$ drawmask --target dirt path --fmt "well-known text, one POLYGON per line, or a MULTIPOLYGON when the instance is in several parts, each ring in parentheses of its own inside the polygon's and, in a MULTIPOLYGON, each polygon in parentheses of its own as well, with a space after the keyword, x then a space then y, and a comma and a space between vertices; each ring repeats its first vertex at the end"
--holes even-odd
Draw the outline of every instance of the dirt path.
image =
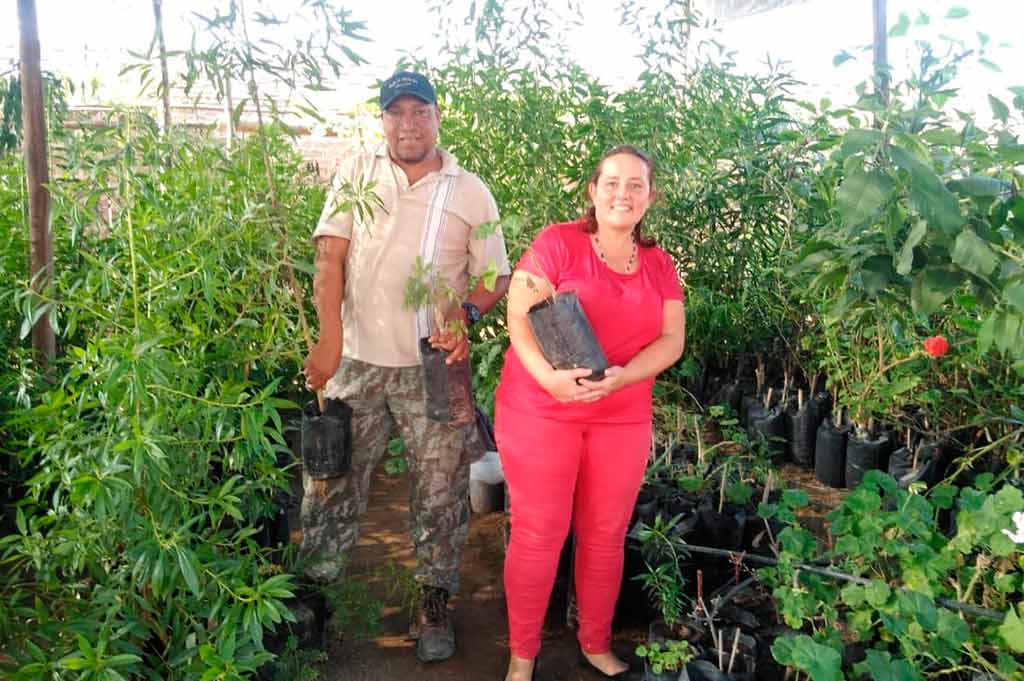
MULTIPOLYGON (((473 515, 461 573, 462 589, 453 600, 458 649, 452 660, 428 665, 416 661, 413 641, 407 640, 408 615, 395 605, 385 608, 378 634, 364 639, 329 640, 327 647, 327 661, 320 667, 321 677, 327 681, 387 681, 411 679, 418 681, 501 681, 507 661, 507 631, 504 596, 501 580, 506 522, 504 513, 473 515)), ((371 575, 389 566, 401 566, 410 570, 415 565, 408 529, 408 477, 390 475, 380 469, 375 473, 368 510, 363 520, 360 540, 353 556, 352 574, 371 575)), ((557 585, 545 632, 538 681, 592 681, 599 677, 578 667, 575 633, 565 626, 564 581, 557 585)), ((840 501, 843 493, 818 484, 812 473, 795 466, 785 466, 780 472, 786 486, 807 489, 812 503, 803 513, 805 521, 822 523, 821 515, 840 501)), ((645 628, 635 621, 632 627, 617 621, 613 646, 621 656, 627 657, 646 634, 645 628)), ((363 577, 376 597, 384 599, 389 585, 380 577, 363 577)), ((630 602, 644 598, 636 584, 627 586, 622 597, 629 611, 630 602)), ((824 527, 815 527, 821 535, 828 534, 824 527)), ((631 678, 640 679, 643 674, 634 674, 631 678)), ((634 669, 639 661, 633 657, 634 669)))
MULTIPOLYGON (((411 679, 418 681, 501 681, 507 662, 507 629, 501 577, 504 549, 505 517, 500 513, 473 516, 461 574, 461 591, 453 601, 458 650, 450 661, 426 665, 416 661, 413 642, 406 639, 408 617, 393 606, 384 611, 380 635, 364 640, 331 641, 328 646, 328 659, 320 672, 327 681, 387 681, 411 679)), ((351 568, 357 573, 367 573, 392 561, 411 568, 414 564, 412 548, 408 533, 408 480, 405 476, 397 477, 378 471, 373 482, 371 498, 351 568)), ((574 632, 565 627, 556 605, 549 614, 541 657, 540 681, 589 681, 598 677, 578 667, 574 632)), ((632 649, 637 632, 624 632, 615 647, 622 653, 632 649)), ((381 595, 386 585, 374 584, 374 591, 381 595)))

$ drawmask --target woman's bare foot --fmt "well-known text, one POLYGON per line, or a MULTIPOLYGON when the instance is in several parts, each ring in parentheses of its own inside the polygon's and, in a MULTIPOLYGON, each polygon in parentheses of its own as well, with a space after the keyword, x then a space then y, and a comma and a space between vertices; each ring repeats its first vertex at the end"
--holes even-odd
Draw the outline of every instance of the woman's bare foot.
POLYGON ((611 676, 627 671, 630 668, 628 664, 616 656, 613 652, 609 651, 603 653, 589 654, 584 651, 583 654, 588 663, 606 675, 611 676))
POLYGON ((535 659, 530 659, 520 658, 514 655, 510 655, 508 670, 504 681, 531 681, 533 677, 533 672, 535 663, 535 659))

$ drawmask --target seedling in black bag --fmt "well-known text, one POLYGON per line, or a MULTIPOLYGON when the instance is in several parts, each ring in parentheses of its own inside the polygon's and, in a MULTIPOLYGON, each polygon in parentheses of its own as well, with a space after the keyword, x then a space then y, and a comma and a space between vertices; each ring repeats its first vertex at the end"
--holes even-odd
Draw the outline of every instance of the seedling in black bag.
POLYGON ((593 371, 587 380, 598 381, 602 379, 609 364, 575 292, 571 291, 558 292, 554 286, 543 274, 531 249, 530 253, 540 277, 547 286, 550 295, 539 289, 531 278, 526 279, 527 285, 541 300, 529 308, 527 316, 532 331, 545 358, 555 369, 562 370, 580 368, 589 368, 593 371))
MULTIPOLYGON (((475 418, 469 359, 448 364, 448 353, 431 345, 428 338, 420 338, 419 343, 426 389, 426 413, 428 418, 455 427, 469 425, 475 418)), ((431 264, 417 257, 405 287, 404 305, 407 309, 418 310, 424 308, 429 309, 434 329, 460 340, 468 335, 468 330, 463 319, 453 314, 462 301, 445 277, 431 264)), ((492 261, 481 277, 487 290, 493 290, 498 276, 496 263, 492 261)))

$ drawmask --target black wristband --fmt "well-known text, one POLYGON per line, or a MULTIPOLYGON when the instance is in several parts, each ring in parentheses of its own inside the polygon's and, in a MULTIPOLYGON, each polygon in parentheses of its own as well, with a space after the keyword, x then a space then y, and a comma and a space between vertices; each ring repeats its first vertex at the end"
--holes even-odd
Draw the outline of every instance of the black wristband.
POLYGON ((466 313, 468 326, 471 326, 480 321, 482 317, 482 313, 476 305, 470 302, 462 302, 462 308, 466 313))

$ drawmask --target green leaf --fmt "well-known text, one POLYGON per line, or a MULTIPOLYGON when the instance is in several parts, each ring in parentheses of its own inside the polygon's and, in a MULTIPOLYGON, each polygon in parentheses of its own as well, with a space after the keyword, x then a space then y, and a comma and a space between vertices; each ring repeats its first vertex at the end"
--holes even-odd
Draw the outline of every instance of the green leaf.
POLYGON ((900 609, 905 613, 912 616, 924 629, 930 631, 936 628, 938 621, 938 611, 933 600, 924 594, 912 591, 897 591, 896 596, 900 609))
POLYGON ((481 278, 484 284, 486 290, 493 292, 495 290, 497 279, 499 275, 496 260, 492 259, 489 263, 485 272, 483 273, 481 278))
POLYGON ((59 661, 59 665, 63 668, 71 670, 79 670, 86 669, 89 665, 89 660, 86 659, 78 654, 63 658, 59 661))
POLYGON ((999 179, 986 176, 974 175, 952 181, 948 184, 950 189, 968 197, 981 197, 988 198, 997 197, 1009 189, 1009 184, 999 179))
POLYGON ((1003 298, 1013 306, 1024 313, 1024 281, 1017 281, 1011 283, 1004 287, 1002 294, 1003 298))
POLYGON ((979 277, 988 278, 999 264, 999 258, 989 245, 971 229, 964 229, 958 236, 951 254, 953 262, 965 270, 979 277))
POLYGON ((106 659, 105 664, 111 667, 126 666, 137 663, 142 662, 142 658, 133 654, 119 654, 106 659))
POLYGON ((983 58, 979 58, 978 62, 990 70, 997 73, 1002 73, 1002 68, 997 64, 987 59, 983 58))
POLYGON ((999 630, 1000 635, 1009 647, 1014 651, 1018 653, 1024 653, 1024 623, 1017 614, 1016 608, 1011 605, 999 630))
POLYGON ((993 311, 983 322, 977 336, 977 340, 979 352, 983 354, 987 353, 991 348, 994 342, 996 323, 999 315, 993 311))
POLYGON ((890 256, 877 255, 869 258, 862 263, 860 274, 861 283, 864 290, 869 296, 876 296, 885 289, 888 284, 893 280, 893 270, 890 256))
POLYGON ((833 66, 837 67, 850 60, 854 59, 855 57, 847 51, 843 50, 838 54, 833 57, 833 66))
POLYGON ((1005 124, 1008 122, 1009 114, 1009 108, 1002 100, 992 95, 988 95, 988 100, 993 112, 995 118, 1005 124))
POLYGON ((909 274, 912 270, 914 250, 925 236, 927 232, 927 223, 923 220, 918 220, 911 230, 898 255, 897 270, 898 274, 905 276, 909 274))
POLYGON ((855 665, 854 670, 857 675, 868 678, 874 681, 919 681, 923 678, 920 673, 907 659, 892 659, 890 653, 871 649, 866 652, 866 660, 855 665))
POLYGON ((919 213, 930 223, 951 234, 961 227, 963 220, 956 197, 948 190, 931 167, 921 162, 909 151, 900 147, 892 146, 889 151, 895 164, 910 175, 910 182, 908 188, 911 201, 919 213))
POLYGON ((902 37, 906 34, 910 26, 910 20, 908 14, 905 12, 901 12, 897 22, 888 32, 889 37, 902 37))
POLYGON ((794 273, 808 269, 818 270, 822 264, 834 257, 835 246, 829 242, 816 240, 812 240, 805 245, 798 256, 796 263, 792 268, 794 273))
POLYGON ((946 16, 947 19, 959 19, 967 17, 971 13, 967 9, 963 7, 956 6, 949 9, 946 16))
POLYGON ((879 608, 887 602, 891 594, 891 589, 886 583, 879 580, 872 580, 870 584, 865 587, 865 596, 867 601, 874 607, 879 608))
POLYGON ((865 589, 862 585, 850 583, 843 587, 841 591, 841 596, 843 603, 853 608, 859 608, 865 601, 865 589))
POLYGON ((932 314, 962 283, 963 279, 960 272, 950 267, 930 267, 919 273, 914 280, 911 293, 911 300, 914 311, 919 314, 932 314))
POLYGON ((839 157, 844 158, 853 154, 870 149, 877 148, 881 144, 884 139, 883 132, 872 128, 855 128, 849 130, 843 135, 842 142, 839 152, 839 157))
POLYGON ((838 651, 826 645, 821 644, 806 635, 778 637, 771 647, 772 654, 776 661, 785 666, 796 668, 807 673, 813 681, 843 681, 844 677, 841 669, 842 657, 838 651))
POLYGON ((1018 341, 1018 336, 1021 330, 1022 320, 1020 316, 1008 312, 1002 315, 996 326, 994 339, 997 349, 1005 355, 1009 355, 1013 351, 1021 353, 1024 349, 1018 341))
POLYGON ((837 193, 837 206, 845 227, 852 231, 862 227, 875 220, 892 194, 895 183, 887 174, 878 170, 867 172, 860 168, 855 168, 843 181, 837 193))
POLYGON ((197 596, 201 594, 197 575, 191 561, 190 553, 180 547, 175 547, 176 551, 178 564, 184 578, 189 589, 197 596))

